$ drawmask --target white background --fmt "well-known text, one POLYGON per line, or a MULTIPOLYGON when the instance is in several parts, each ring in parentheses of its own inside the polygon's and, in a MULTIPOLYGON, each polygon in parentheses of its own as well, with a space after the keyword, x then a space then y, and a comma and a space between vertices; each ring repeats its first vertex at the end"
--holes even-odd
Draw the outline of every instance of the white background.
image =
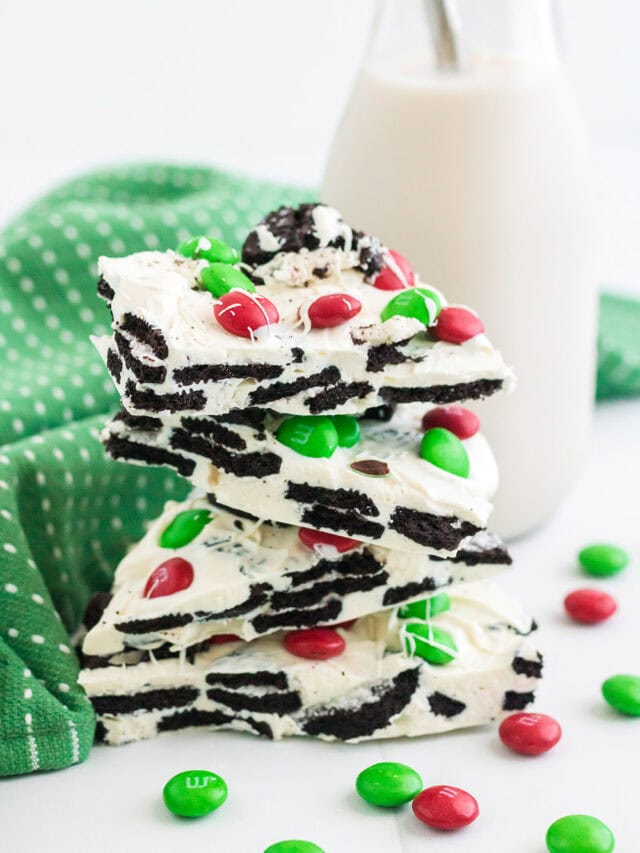
MULTIPOLYGON (((640 741, 640 721, 614 717, 598 698, 600 681, 616 671, 640 672, 638 622, 640 540, 637 493, 639 403, 599 406, 589 465, 550 526, 513 548, 517 566, 506 581, 543 624, 538 641, 547 658, 547 674, 537 707, 560 718, 566 734, 556 751, 529 761, 505 753, 492 730, 391 744, 356 747, 300 742, 273 744, 246 737, 192 733, 117 749, 95 749, 86 765, 59 773, 0 782, 0 846, 11 853, 51 850, 136 851, 214 850, 218 853, 260 853, 268 843, 290 836, 313 839, 331 853, 417 853, 426 849, 453 853, 544 853, 544 829, 557 816, 576 811, 596 814, 616 829, 619 853, 637 853, 637 785, 631 761, 640 741), (413 819, 409 810, 380 814, 359 803, 351 791, 359 769, 382 758, 414 764, 428 785, 443 782, 469 788, 480 800, 482 818, 466 832, 448 837, 434 834, 413 819), (594 537, 620 542, 635 554, 635 564, 623 576, 602 585, 617 594, 622 608, 611 624, 592 629, 568 625, 562 615, 562 595, 582 582, 572 562, 577 548, 594 537), (231 785, 230 800, 213 818, 186 825, 166 815, 158 797, 170 774, 196 765, 222 773, 231 785)), ((0 11, 0 224, 30 199, 75 172, 117 161, 157 159, 206 162, 266 177, 314 184, 319 181, 326 149, 362 53, 373 6, 371 0, 136 0, 31 2, 2 0, 0 11)), ((588 117, 596 150, 600 224, 599 268, 601 279, 623 290, 640 291, 640 6, 631 0, 566 0, 569 65, 588 117)))
MULTIPOLYGON (((118 161, 137 159, 197 161, 282 180, 318 185, 327 149, 364 49, 375 0, 55 0, 0 0, 0 222, 51 185, 79 171, 118 161)), ((640 5, 630 0, 564 0, 568 62, 590 125, 595 145, 601 235, 599 259, 600 278, 624 290, 640 290, 640 85, 640 5)))

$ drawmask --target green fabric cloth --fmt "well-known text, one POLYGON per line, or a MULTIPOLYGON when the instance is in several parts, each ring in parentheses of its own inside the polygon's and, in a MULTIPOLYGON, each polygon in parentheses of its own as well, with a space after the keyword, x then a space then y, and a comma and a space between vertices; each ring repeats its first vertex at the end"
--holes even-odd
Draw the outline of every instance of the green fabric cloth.
MULTIPOLYGON (((90 593, 109 587, 114 568, 130 543, 143 533, 143 521, 157 515, 168 497, 182 499, 189 487, 165 469, 145 469, 114 462, 105 457, 97 436, 107 414, 118 406, 114 390, 88 336, 105 333, 109 313, 95 295, 96 259, 101 254, 122 255, 144 249, 172 247, 193 234, 205 233, 239 246, 248 227, 275 206, 309 197, 305 191, 231 176, 211 169, 149 165, 101 171, 66 184, 40 200, 6 228, 0 239, 0 628, 0 776, 64 767, 86 758, 94 736, 94 714, 76 681, 78 668, 70 637, 76 631, 90 593)), ((599 396, 640 393, 640 345, 631 320, 640 310, 639 305, 605 296, 600 341, 599 396)))

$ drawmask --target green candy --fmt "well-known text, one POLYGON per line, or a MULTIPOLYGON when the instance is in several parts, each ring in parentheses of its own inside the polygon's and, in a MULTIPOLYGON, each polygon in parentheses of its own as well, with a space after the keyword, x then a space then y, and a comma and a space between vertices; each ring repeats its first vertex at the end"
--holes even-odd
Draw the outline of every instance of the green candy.
POLYGON ((405 652, 411 657, 417 656, 435 665, 444 665, 455 659, 457 652, 457 646, 452 636, 446 631, 429 624, 415 622, 404 625, 402 632, 402 637, 405 652))
POLYGON ((163 792, 164 802, 169 811, 178 816, 191 818, 204 816, 219 808, 226 800, 228 793, 228 789, 224 779, 216 774, 201 770, 193 770, 179 773, 171 778, 164 787, 163 792))
POLYGON ((314 843, 302 840, 284 840, 286 841, 277 842, 267 848, 263 853, 325 853, 324 850, 314 843))
POLYGON ((447 593, 441 593, 422 600, 413 602, 400 608, 398 612, 398 616, 403 619, 415 619, 428 620, 438 614, 449 610, 451 605, 450 599, 447 593))
POLYGON ((450 473, 463 478, 468 478, 470 470, 470 464, 467 452, 463 444, 455 434, 442 427, 434 427, 426 432, 423 437, 420 450, 422 458, 434 465, 450 473))
POLYGON ((415 798, 423 788, 422 780, 418 773, 410 767, 404 764, 395 762, 381 762, 372 765, 361 772, 356 779, 356 791, 362 799, 373 805, 381 807, 396 807, 404 804, 415 798))
POLYGON ((197 259, 202 259, 212 262, 220 262, 226 264, 235 264, 239 259, 238 252, 219 239, 208 237, 204 235, 200 235, 183 242, 178 247, 176 252, 185 257, 197 259))
POLYGON ((159 539, 159 544, 161 548, 177 549, 186 545, 195 539, 201 532, 211 519, 211 511, 204 509, 197 509, 184 511, 176 515, 166 528, 162 532, 159 539))
POLYGON ((317 458, 322 457, 330 458, 339 444, 338 432, 331 418, 326 416, 293 416, 282 422, 277 431, 276 436, 278 441, 304 456, 317 458))
POLYGON ((442 308, 438 294, 428 288, 407 288, 391 299, 383 309, 380 316, 385 321, 396 315, 417 319, 426 326, 432 325, 442 308))
POLYGON ((578 555, 579 563, 587 574, 598 577, 607 577, 616 574, 625 568, 629 562, 629 554, 619 547, 607 544, 595 544, 583 548, 578 555))
POLYGON ((604 698, 610 706, 620 713, 631 716, 640 716, 640 676, 620 674, 609 678, 603 683, 601 688, 604 698))
POLYGON ((330 417, 337 431, 339 446, 350 448, 356 445, 360 439, 360 428, 359 421, 354 416, 348 415, 338 415, 330 417))
POLYGON ((596 818, 585 815, 570 815, 559 819, 550 826, 546 835, 546 845, 549 853, 610 853, 614 850, 615 840, 612 832, 606 825, 596 818))
POLYGON ((255 292, 256 288, 248 277, 242 272, 234 267, 222 262, 215 262, 201 270, 200 277, 203 288, 211 293, 214 297, 219 298, 233 289, 239 289, 251 292, 255 292))

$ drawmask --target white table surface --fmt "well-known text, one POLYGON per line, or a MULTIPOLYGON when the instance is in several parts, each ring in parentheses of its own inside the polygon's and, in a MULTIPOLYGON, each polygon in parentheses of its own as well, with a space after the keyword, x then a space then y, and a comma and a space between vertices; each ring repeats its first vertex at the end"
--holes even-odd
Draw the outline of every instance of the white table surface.
POLYGON ((260 853, 272 842, 293 837, 313 840, 328 853, 418 853, 429 849, 443 853, 543 853, 546 828, 557 817, 573 813, 594 814, 616 832, 618 853, 638 853, 637 775, 633 758, 640 758, 640 720, 617 716, 600 698, 600 682, 616 672, 640 673, 640 512, 636 485, 640 480, 640 400, 599 406, 588 459, 578 481, 552 522, 512 548, 516 565, 503 581, 527 606, 540 623, 538 643, 545 656, 545 676, 535 707, 556 717, 565 728, 562 742, 549 754, 531 759, 510 754, 501 744, 494 727, 422 739, 357 745, 328 744, 302 740, 274 742, 232 733, 185 732, 122 747, 96 747, 85 764, 60 772, 0 781, 0 848, 10 853, 33 853, 46 850, 174 853, 180 849, 218 853, 260 853), (410 763, 422 774, 425 785, 445 783, 468 789, 478 798, 481 814, 475 825, 447 836, 429 829, 414 819, 410 807, 385 811, 366 806, 354 793, 354 782, 359 770, 381 759, 410 763), (218 813, 201 820, 184 822, 165 811, 160 794, 165 781, 176 772, 197 767, 220 773, 228 781, 230 796, 218 813), (562 599, 569 590, 591 584, 610 590, 619 599, 619 612, 606 624, 593 627, 573 625, 563 616, 562 599), (618 577, 605 581, 584 578, 576 569, 575 554, 581 546, 597 539, 626 546, 633 556, 633 564, 618 577))

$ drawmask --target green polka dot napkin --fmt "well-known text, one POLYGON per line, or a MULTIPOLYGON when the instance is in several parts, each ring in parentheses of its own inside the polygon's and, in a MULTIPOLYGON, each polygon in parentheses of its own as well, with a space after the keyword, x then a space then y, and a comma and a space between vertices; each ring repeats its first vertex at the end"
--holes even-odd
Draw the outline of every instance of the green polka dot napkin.
MULTIPOLYGON (((98 172, 63 185, 31 207, 0 234, 0 776, 65 767, 86 758, 94 736, 93 710, 76 683, 78 668, 72 642, 90 593, 109 587, 115 566, 129 545, 143 533, 143 521, 157 516, 167 498, 183 498, 189 487, 165 469, 143 469, 114 462, 105 457, 97 437, 107 413, 118 407, 115 392, 88 338, 106 331, 109 314, 95 294, 98 255, 123 255, 143 249, 173 247, 193 234, 205 233, 239 246, 248 228, 272 208, 308 197, 304 191, 236 177, 206 168, 139 166, 98 172)), ((639 305, 604 297, 598 386, 601 397, 640 392, 640 346, 629 317, 638 317, 639 305)))

